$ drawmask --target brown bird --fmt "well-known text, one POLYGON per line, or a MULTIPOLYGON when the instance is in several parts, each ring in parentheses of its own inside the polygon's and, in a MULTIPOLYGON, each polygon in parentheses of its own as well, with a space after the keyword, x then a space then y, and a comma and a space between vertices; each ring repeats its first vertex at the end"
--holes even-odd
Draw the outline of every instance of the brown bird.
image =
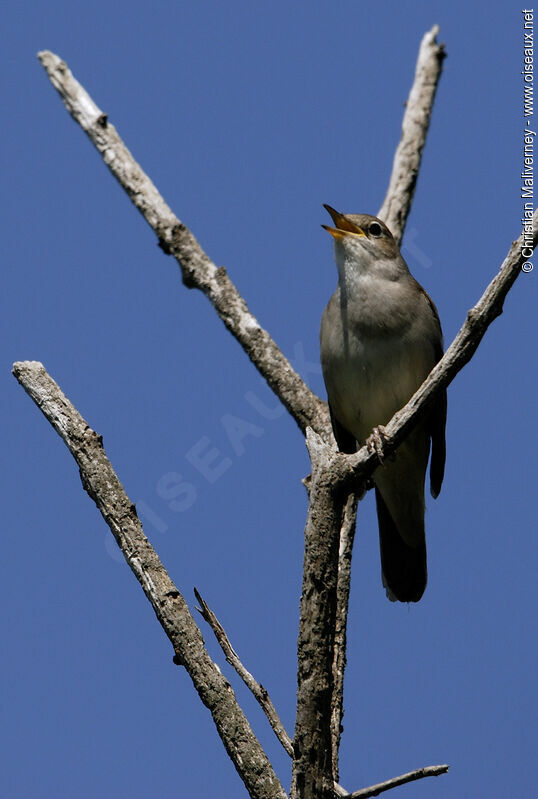
MULTIPOLYGON (((335 227, 323 226, 334 238, 335 258, 339 276, 338 285, 322 316, 320 338, 322 366, 335 438, 341 451, 351 453, 367 440, 374 428, 384 425, 414 394, 443 354, 442 331, 437 311, 430 297, 412 276, 389 229, 379 218, 363 214, 342 214, 325 204, 335 227)), ((379 527, 382 579, 389 599, 407 602, 421 600, 427 581, 424 486, 431 442, 430 489, 434 499, 439 494, 444 474, 445 450, 446 392, 441 392, 393 456, 379 465, 373 475, 379 527)))

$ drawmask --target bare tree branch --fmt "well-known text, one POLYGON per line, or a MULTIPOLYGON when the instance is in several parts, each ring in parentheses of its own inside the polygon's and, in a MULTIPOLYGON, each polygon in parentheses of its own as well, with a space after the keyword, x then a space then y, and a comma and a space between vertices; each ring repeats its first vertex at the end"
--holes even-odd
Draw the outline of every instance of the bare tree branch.
POLYGON ((436 39, 440 28, 436 25, 424 35, 419 51, 416 67, 414 82, 409 95, 402 125, 402 135, 394 157, 393 167, 386 196, 378 215, 388 226, 397 242, 401 242, 415 189, 424 146, 429 126, 432 109, 445 55, 444 46, 437 43, 436 39))
POLYGON ((356 791, 350 794, 345 795, 343 799, 366 799, 377 796, 381 793, 388 790, 425 777, 438 776, 448 772, 450 766, 446 765, 442 765, 425 767, 399 776, 375 785, 356 791))
POLYGON ((175 257, 181 269, 184 284, 188 287, 200 289, 208 298, 227 328, 239 342, 253 363, 303 431, 310 425, 329 440, 332 433, 326 404, 313 393, 294 370, 274 341, 252 314, 223 267, 217 267, 210 259, 188 228, 173 213, 152 182, 132 156, 106 115, 73 76, 64 61, 49 51, 41 51, 38 56, 50 79, 72 117, 83 129, 102 156, 105 163, 156 234, 162 249, 175 257))
POLYGON ((202 701, 210 711, 224 745, 251 797, 259 799, 285 799, 286 795, 275 774, 270 763, 237 702, 231 686, 210 658, 205 648, 202 635, 192 616, 184 599, 170 578, 144 533, 135 508, 126 494, 103 449, 102 438, 93 431, 39 362, 14 363, 13 373, 26 392, 34 401, 63 440, 78 464, 83 487, 94 501, 115 538, 129 566, 142 587, 175 651, 175 661, 185 666, 202 701))
MULTIPOLYGON (((255 679, 242 663, 234 649, 224 629, 216 616, 195 587, 194 590, 195 595, 201 606, 199 610, 203 617, 211 627, 228 663, 233 667, 259 703, 277 737, 288 754, 293 757, 294 753, 293 744, 282 723, 266 689, 259 683, 255 679)), ((349 543, 344 545, 351 556, 352 540, 354 529, 354 519, 353 512, 356 507, 356 499, 352 494, 345 506, 343 527, 349 535, 349 543)), ((340 655, 345 658, 345 629, 341 630, 336 623, 336 634, 341 640, 340 655)), ((349 792, 335 782, 333 789, 338 796, 347 797, 349 792)), ((337 762, 333 769, 335 776, 338 772, 337 762)), ((343 678, 343 668, 338 677, 343 678)), ((346 584, 349 590, 349 579, 346 584)), ((343 685, 340 681, 340 691, 343 685)), ((349 563, 344 559, 344 563, 349 563)))
POLYGON ((332 757, 333 777, 336 782, 339 778, 339 748, 342 729, 343 707, 343 690, 346 661, 347 641, 347 621, 351 576, 351 564, 356 525, 356 515, 358 495, 354 493, 349 495, 345 506, 340 530, 337 587, 337 607, 336 611, 333 666, 333 691, 331 715, 332 757))
POLYGON ((333 669, 339 546, 339 535, 347 494, 337 485, 333 463, 341 454, 325 444, 316 433, 307 429, 307 443, 312 463, 309 510, 305 530, 305 543, 298 643, 298 678, 296 724, 293 744, 295 755, 293 763, 291 798, 296 799, 329 799, 334 793, 332 767, 331 707, 333 692, 333 669))
POLYGON ((259 683, 255 679, 249 671, 245 668, 231 644, 224 629, 213 612, 195 587, 195 595, 201 606, 200 611, 203 617, 211 627, 219 644, 224 652, 227 662, 233 667, 247 686, 251 691, 263 710, 274 732, 288 754, 293 757, 293 744, 282 723, 266 689, 259 683))

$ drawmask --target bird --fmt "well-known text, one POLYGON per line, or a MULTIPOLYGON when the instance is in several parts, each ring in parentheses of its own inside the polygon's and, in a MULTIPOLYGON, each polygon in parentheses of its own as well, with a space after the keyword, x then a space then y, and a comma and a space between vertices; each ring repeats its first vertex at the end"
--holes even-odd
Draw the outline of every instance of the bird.
MULTIPOLYGON (((387 225, 379 218, 366 214, 344 214, 325 204, 334 226, 321 225, 334 238, 334 251, 338 274, 338 284, 322 315, 320 334, 320 354, 333 431, 339 450, 345 453, 355 452, 362 444, 382 443, 383 426, 405 405, 443 355, 443 338, 438 312, 432 300, 411 274, 387 225)), ((409 435, 390 458, 384 459, 373 473, 379 532, 382 582, 390 601, 418 602, 423 595, 427 581, 424 486, 431 445, 430 490, 434 499, 439 495, 444 475, 446 453, 445 434, 447 407, 446 390, 438 393, 409 435)))

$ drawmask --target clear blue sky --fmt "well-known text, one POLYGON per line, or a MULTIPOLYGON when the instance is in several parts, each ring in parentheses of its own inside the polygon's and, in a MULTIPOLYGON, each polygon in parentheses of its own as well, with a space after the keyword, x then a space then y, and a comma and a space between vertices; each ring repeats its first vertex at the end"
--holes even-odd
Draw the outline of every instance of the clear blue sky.
MULTIPOLYGON (((270 692, 288 730, 293 733, 297 621, 306 499, 300 480, 309 469, 303 438, 284 413, 264 417, 253 405, 253 395, 274 409, 275 400, 203 296, 183 288, 177 266, 158 249, 155 238, 64 109, 35 57, 39 49, 50 49, 62 56, 110 119, 178 216, 188 224, 217 264, 224 264, 252 310, 317 392, 325 396, 318 364, 318 320, 336 281, 331 241, 321 228, 324 201, 344 211, 376 212, 384 196, 421 36, 437 22, 448 51, 408 229, 416 253, 406 252, 411 270, 436 301, 449 343, 520 232, 522 144, 522 24, 520 6, 511 2, 308 2, 63 2, 7 3, 3 9, 3 269, 1 363, 4 472, 2 569, 4 734, 1 794, 12 799, 181 796, 236 798, 247 795, 184 671, 173 665, 170 645, 93 504, 82 490, 76 466, 63 444, 9 373, 13 360, 40 359, 98 433, 129 495, 141 510, 147 534, 192 608, 195 584, 220 618, 243 661, 270 692), (187 454, 204 438, 218 449, 229 468, 212 484, 194 469, 187 454), (172 472, 193 484, 196 500, 184 510, 173 510, 163 486, 172 472), (257 426, 241 454, 234 450, 222 422, 230 413, 257 426)), ((531 361, 536 277, 522 274, 475 357, 449 388, 447 475, 440 499, 428 502, 429 587, 419 606, 392 605, 381 588, 374 498, 361 504, 353 574, 341 782, 352 790, 421 766, 448 762, 450 775, 397 789, 394 798, 530 797, 533 793, 535 620, 534 377, 531 361)), ((287 788, 290 762, 204 627, 208 647, 228 676, 287 788)))

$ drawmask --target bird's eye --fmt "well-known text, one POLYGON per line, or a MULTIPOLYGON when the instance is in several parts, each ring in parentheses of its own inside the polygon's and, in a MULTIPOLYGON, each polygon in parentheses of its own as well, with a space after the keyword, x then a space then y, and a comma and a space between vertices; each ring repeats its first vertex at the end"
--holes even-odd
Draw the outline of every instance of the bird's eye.
POLYGON ((379 223, 375 222, 372 222, 369 226, 369 232, 373 237, 377 237, 381 236, 382 232, 382 229, 379 223))

